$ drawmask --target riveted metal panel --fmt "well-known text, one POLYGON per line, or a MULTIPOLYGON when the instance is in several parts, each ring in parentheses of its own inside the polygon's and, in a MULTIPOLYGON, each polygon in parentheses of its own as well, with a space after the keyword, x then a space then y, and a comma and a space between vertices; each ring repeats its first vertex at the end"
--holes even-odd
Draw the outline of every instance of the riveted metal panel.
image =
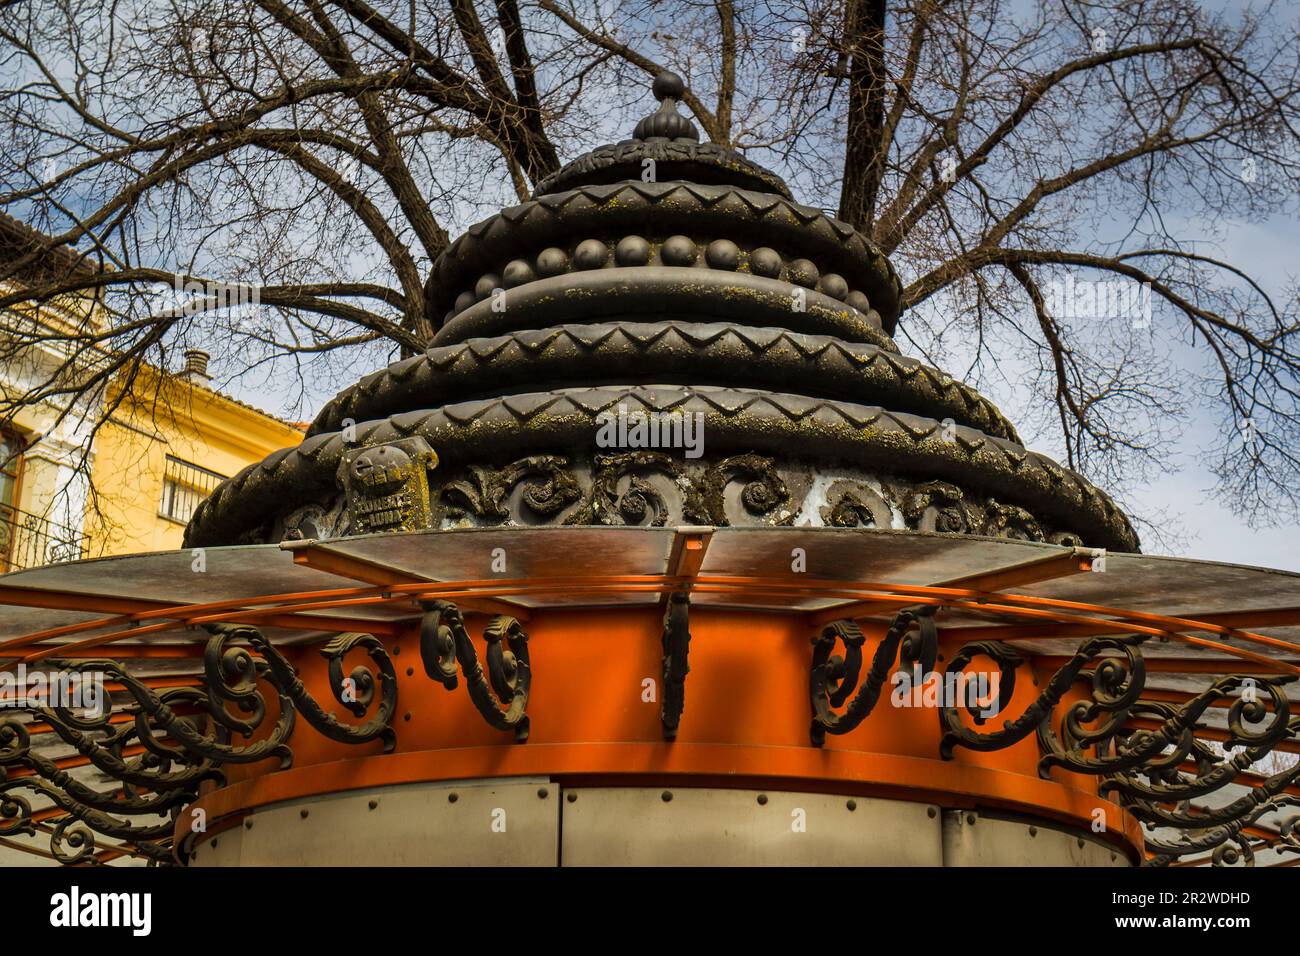
POLYGON ((1032 822, 991 818, 972 811, 948 811, 943 814, 943 845, 944 865, 952 867, 977 866, 1012 867, 1122 867, 1131 865, 1128 858, 1112 846, 1082 834, 1063 831, 1032 822))
POLYGON ((329 797, 278 805, 251 815, 252 826, 218 836, 215 851, 206 842, 197 847, 197 865, 290 866, 554 866, 558 860, 559 788, 544 781, 517 779, 509 783, 478 781, 433 785, 411 785, 350 792, 329 797), (227 837, 238 833, 238 859, 224 853, 227 837))
POLYGON ((567 866, 761 866, 942 865, 940 822, 935 808, 926 804, 834 795, 753 790, 632 788, 565 788, 562 863, 567 866))
POLYGON ((192 848, 193 858, 190 865, 208 867, 234 867, 240 865, 244 828, 229 829, 218 834, 195 841, 192 848))

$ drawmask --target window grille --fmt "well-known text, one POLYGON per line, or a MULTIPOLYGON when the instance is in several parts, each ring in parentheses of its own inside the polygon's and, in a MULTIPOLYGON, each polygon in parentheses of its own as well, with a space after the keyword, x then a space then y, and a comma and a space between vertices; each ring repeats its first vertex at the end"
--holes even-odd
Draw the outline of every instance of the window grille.
POLYGON ((182 523, 189 522, 197 506, 227 477, 208 469, 169 455, 166 459, 162 496, 159 508, 160 516, 182 523))

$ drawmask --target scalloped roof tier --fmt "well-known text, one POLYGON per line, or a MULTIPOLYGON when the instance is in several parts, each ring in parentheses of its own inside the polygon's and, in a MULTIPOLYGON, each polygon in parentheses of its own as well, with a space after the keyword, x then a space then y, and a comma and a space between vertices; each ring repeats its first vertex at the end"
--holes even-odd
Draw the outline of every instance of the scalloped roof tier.
POLYGON ((902 282, 884 254, 851 225, 795 201, 782 179, 727 148, 704 142, 676 106, 686 91, 681 78, 665 73, 654 82, 659 108, 637 124, 632 140, 590 151, 539 184, 532 198, 468 228, 434 261, 427 286, 432 313, 442 317, 428 350, 367 376, 324 407, 301 446, 275 454, 225 483, 197 510, 187 530, 187 545, 341 537, 378 531, 532 524, 866 526, 1021 538, 1134 552, 1139 543, 1130 521, 1107 495, 1067 468, 1023 447, 1012 424, 977 391, 900 352, 892 337, 900 312, 902 282), (622 431, 611 446, 606 428, 619 415, 670 428, 641 445, 622 431))

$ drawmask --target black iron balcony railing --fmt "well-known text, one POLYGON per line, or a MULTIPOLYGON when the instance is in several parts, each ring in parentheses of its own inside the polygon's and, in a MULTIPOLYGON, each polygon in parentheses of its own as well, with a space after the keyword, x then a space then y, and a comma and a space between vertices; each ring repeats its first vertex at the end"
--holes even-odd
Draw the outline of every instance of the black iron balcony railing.
POLYGON ((163 488, 158 515, 182 524, 188 522, 197 507, 227 476, 169 455, 166 459, 163 488))
POLYGON ((87 538, 82 532, 8 505, 0 505, 0 572, 7 572, 80 559, 87 553, 87 538))

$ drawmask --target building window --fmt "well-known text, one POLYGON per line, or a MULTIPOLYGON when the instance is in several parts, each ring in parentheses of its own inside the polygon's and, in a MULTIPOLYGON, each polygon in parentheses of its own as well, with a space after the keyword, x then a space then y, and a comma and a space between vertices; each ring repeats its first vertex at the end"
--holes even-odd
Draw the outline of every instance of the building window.
POLYGON ((166 459, 162 496, 158 512, 162 517, 182 523, 188 523, 197 506, 227 477, 217 473, 169 455, 166 459))

